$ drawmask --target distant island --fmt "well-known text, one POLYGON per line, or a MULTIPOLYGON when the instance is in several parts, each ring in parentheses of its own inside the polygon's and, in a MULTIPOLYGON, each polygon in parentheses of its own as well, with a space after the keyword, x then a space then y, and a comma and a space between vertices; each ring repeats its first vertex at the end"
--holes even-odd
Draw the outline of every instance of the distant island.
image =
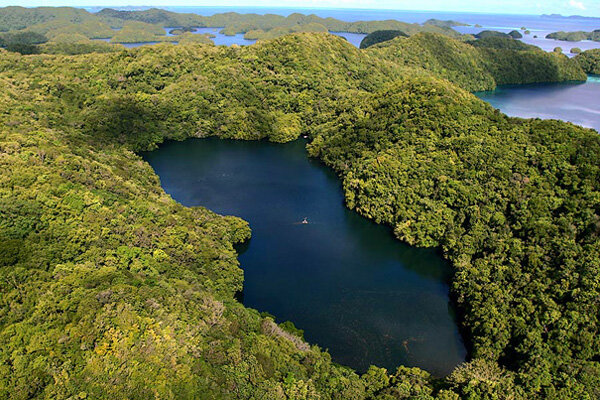
POLYGON ((563 31, 550 33, 551 34, 546 35, 546 38, 564 41, 568 41, 575 42, 585 40, 600 41, 600 29, 589 32, 582 31, 568 32, 563 31))
POLYGON ((600 75, 600 49, 592 49, 584 52, 578 51, 580 52, 575 51, 574 53, 578 54, 575 59, 586 73, 596 75, 600 75))
POLYGON ((507 34, 502 32, 490 30, 484 30, 474 35, 476 38, 481 39, 489 38, 493 37, 511 39, 519 39, 523 37, 521 33, 519 31, 515 30, 514 30, 507 34))
POLYGON ((444 28, 450 28, 458 26, 471 26, 468 24, 453 20, 452 20, 427 19, 423 24, 424 25, 433 25, 444 28))
POLYGON ((361 49, 365 49, 379 43, 382 43, 393 39, 397 37, 408 37, 408 35, 402 31, 396 30, 380 30, 369 34, 361 41, 360 46, 361 49))

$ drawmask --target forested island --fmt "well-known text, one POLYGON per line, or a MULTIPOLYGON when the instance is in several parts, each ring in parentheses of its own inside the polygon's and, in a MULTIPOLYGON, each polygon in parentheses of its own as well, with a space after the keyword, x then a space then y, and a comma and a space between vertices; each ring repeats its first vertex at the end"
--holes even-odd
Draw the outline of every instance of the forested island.
MULTIPOLYGON (((0 397, 15 399, 129 398, 402 399, 594 399, 600 397, 600 343, 598 339, 600 296, 600 138, 596 131, 560 121, 509 118, 469 93, 507 84, 582 81, 598 64, 595 50, 571 59, 502 37, 463 40, 452 35, 422 31, 441 29, 436 22, 362 50, 329 33, 293 33, 238 48, 191 42, 127 50, 106 44, 74 51, 72 47, 48 47, 48 54, 24 55, 0 48, 0 164, 0 397), (165 194, 154 171, 138 154, 165 141, 206 136, 284 142, 307 136, 309 154, 334 169, 342 182, 347 206, 378 223, 390 226, 398 239, 419 247, 436 247, 453 266, 451 288, 470 357, 447 377, 437 378, 420 369, 400 366, 393 372, 373 365, 364 375, 333 362, 326 351, 304 341, 292 324, 278 325, 271 317, 245 307, 235 299, 244 284, 234 245, 250 239, 249 225, 238 217, 218 215, 202 207, 186 208, 165 194)), ((53 18, 43 9, 13 9, 10 18, 1 12, 0 28, 13 36, 15 29, 49 36, 58 14, 67 19, 104 18, 101 35, 85 31, 83 37, 117 35, 111 20, 123 30, 146 24, 181 26, 221 26, 232 32, 265 30, 265 18, 242 26, 236 14, 207 17, 156 10, 91 14, 78 9, 52 9, 53 18)), ((328 29, 399 30, 396 24, 339 25, 334 21, 315 21, 328 29)), ((76 26, 92 26, 76 22, 62 34, 72 35, 76 26)))
POLYGON ((105 8, 94 14, 82 9, 66 7, 49 7, 27 8, 13 6, 0 9, 0 46, 3 39, 15 44, 14 34, 38 35, 34 37, 18 36, 18 46, 22 49, 32 49, 24 47, 46 42, 50 52, 56 48, 66 48, 65 43, 78 43, 80 48, 84 46, 107 49, 107 44, 90 42, 99 39, 109 39, 111 43, 180 42, 185 34, 184 41, 194 40, 204 43, 210 43, 210 37, 206 35, 193 35, 200 38, 193 39, 192 33, 196 27, 210 27, 219 28, 221 33, 228 35, 243 34, 247 40, 261 40, 272 39, 286 34, 302 32, 329 32, 370 33, 382 30, 399 30, 408 35, 423 32, 438 33, 457 38, 462 36, 451 27, 466 25, 456 21, 443 21, 431 19, 421 24, 400 22, 395 20, 347 22, 332 18, 322 18, 315 15, 304 15, 296 12, 286 17, 273 14, 241 14, 233 12, 217 14, 208 17, 189 13, 178 13, 156 8, 144 10, 127 11, 105 8), (176 28, 174 36, 166 35, 165 28, 176 28))
POLYGON ((592 49, 584 52, 579 52, 575 59, 586 73, 591 74, 600 75, 600 49, 592 49))
POLYGON ((567 41, 576 42, 584 40, 596 41, 600 41, 600 28, 599 30, 595 30, 591 32, 580 31, 570 32, 565 32, 563 31, 550 33, 545 37, 549 39, 554 39, 563 41, 567 41))

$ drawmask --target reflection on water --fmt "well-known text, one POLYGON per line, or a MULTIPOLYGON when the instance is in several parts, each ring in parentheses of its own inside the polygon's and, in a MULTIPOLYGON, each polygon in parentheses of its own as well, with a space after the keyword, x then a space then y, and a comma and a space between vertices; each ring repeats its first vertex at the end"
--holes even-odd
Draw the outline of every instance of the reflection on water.
POLYGON ((511 116, 527 118, 560 119, 600 131, 600 78, 592 75, 585 83, 566 83, 519 85, 499 87, 495 91, 474 93, 480 98, 488 102, 494 107, 511 116))
POLYGON ((276 315, 279 321, 291 320, 304 331, 307 340, 329 350, 335 361, 364 371, 371 363, 393 369, 399 365, 419 366, 439 375, 448 373, 465 358, 465 350, 458 332, 448 298, 449 267, 434 251, 410 247, 394 239, 389 229, 371 222, 344 207, 339 180, 332 172, 317 162, 307 158, 302 140, 283 145, 263 142, 230 141, 214 139, 201 139, 177 143, 169 143, 145 156, 160 177, 164 189, 180 202, 189 206, 201 205, 220 213, 240 216, 248 221, 252 229, 252 240, 241 248, 240 261, 245 273, 243 300, 245 305, 276 315))

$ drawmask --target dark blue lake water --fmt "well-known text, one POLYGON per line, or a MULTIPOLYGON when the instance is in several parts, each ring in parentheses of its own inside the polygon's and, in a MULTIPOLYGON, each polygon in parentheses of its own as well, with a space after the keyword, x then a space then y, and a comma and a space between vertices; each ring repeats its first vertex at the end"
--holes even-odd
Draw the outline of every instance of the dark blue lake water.
MULTIPOLYGON (((240 216, 250 222, 253 233, 252 240, 240 249, 240 263, 245 272, 243 300, 247 306, 274 314, 280 322, 288 319, 305 331, 306 339, 329 350, 335 361, 363 371, 371 364, 392 368, 400 365, 419 366, 438 375, 445 375, 465 359, 465 350, 459 335, 448 299, 449 267, 432 251, 412 248, 395 240, 387 228, 376 225, 345 208, 338 179, 320 163, 307 159, 302 141, 283 145, 261 142, 227 141, 215 139, 200 139, 177 143, 168 143, 145 156, 160 177, 165 190, 184 205, 206 207, 220 213, 240 216), (299 223, 306 217, 309 224, 299 223)), ((475 94, 510 116, 561 119, 600 130, 600 78, 590 77, 589 82, 501 87, 492 92, 484 92, 475 94)), ((532 32, 522 40, 550 50, 559 45, 568 51, 570 43, 543 39, 546 33, 558 30, 592 30, 598 28, 597 21, 582 19, 559 19, 534 16, 490 15, 480 14, 354 10, 310 10, 235 8, 237 12, 275 13, 285 15, 292 12, 313 13, 346 21, 392 19, 420 23, 430 18, 453 19, 472 24, 481 24, 483 28, 459 27, 460 32, 474 33, 484 29, 507 31, 527 27, 532 32)), ((239 35, 228 37, 211 28, 202 28, 198 33, 213 33, 217 44, 253 44, 239 35)), ((206 15, 233 10, 229 8, 193 8, 169 7, 172 11, 193 12, 206 15)), ((357 46, 364 35, 342 34, 357 46)), ((600 43, 579 43, 573 45, 582 48, 600 47, 600 43)))
POLYGON ((486 101, 506 114, 511 116, 527 118, 559 119, 571 122, 600 131, 600 77, 590 76, 586 83, 567 83, 520 85, 499 87, 495 91, 474 93, 480 98, 486 101))
POLYGON ((414 248, 396 241, 389 229, 371 222, 345 207, 339 180, 328 168, 306 156, 304 141, 282 144, 253 141, 235 141, 210 138, 167 143, 144 156, 159 176, 165 191, 186 206, 203 206, 222 214, 239 216, 250 222, 253 237, 241 250, 239 259, 245 274, 243 302, 246 306, 274 314, 279 322, 289 320, 305 331, 305 339, 330 351, 334 361, 364 371, 372 364, 393 369, 400 365, 419 366, 437 375, 448 374, 466 355, 448 298, 449 267, 434 251, 414 248), (309 224, 301 223, 305 217, 309 224))

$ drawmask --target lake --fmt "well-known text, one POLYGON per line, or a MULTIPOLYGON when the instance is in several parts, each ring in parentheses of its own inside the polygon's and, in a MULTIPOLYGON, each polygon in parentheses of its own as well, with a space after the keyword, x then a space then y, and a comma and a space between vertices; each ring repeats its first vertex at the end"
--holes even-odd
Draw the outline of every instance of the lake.
POLYGON ((451 269, 435 251, 410 247, 396 240, 389 229, 375 224, 345 207, 340 181, 334 173, 317 161, 307 158, 303 139, 283 145, 261 141, 237 141, 208 138, 166 143, 157 150, 143 155, 159 176, 166 192, 186 206, 203 206, 221 214, 236 215, 250 222, 252 240, 240 247, 239 259, 245 274, 243 302, 246 306, 275 315, 279 323, 288 320, 304 331, 306 340, 329 350, 334 361, 363 372, 372 364, 394 370, 398 365, 419 366, 438 376, 445 375, 465 359, 466 352, 457 328, 448 295, 448 282, 451 276, 451 269))
MULTIPOLYGON (((278 322, 290 320, 303 330, 308 341, 329 350, 335 361, 362 371, 372 364, 392 369, 399 365, 418 366, 440 376, 449 373, 466 355, 448 298, 449 267, 434 251, 410 247, 394 239, 389 229, 376 225, 344 207, 339 178, 319 162, 306 157, 304 140, 286 144, 222 140, 211 138, 167 143, 144 156, 160 177, 164 190, 185 206, 203 206, 222 214, 240 216, 249 222, 253 232, 251 241, 240 247, 240 262, 245 274, 243 301, 246 306, 276 315, 278 322), (301 223, 306 217, 308 224, 301 223)), ((494 91, 475 94, 508 115, 527 118, 556 118, 600 130, 600 77, 590 76, 586 83, 538 84, 500 87, 494 91)))
POLYGON ((474 93, 479 97, 509 116, 527 118, 560 119, 600 131, 600 77, 590 76, 586 83, 561 83, 502 86, 493 91, 474 93))

